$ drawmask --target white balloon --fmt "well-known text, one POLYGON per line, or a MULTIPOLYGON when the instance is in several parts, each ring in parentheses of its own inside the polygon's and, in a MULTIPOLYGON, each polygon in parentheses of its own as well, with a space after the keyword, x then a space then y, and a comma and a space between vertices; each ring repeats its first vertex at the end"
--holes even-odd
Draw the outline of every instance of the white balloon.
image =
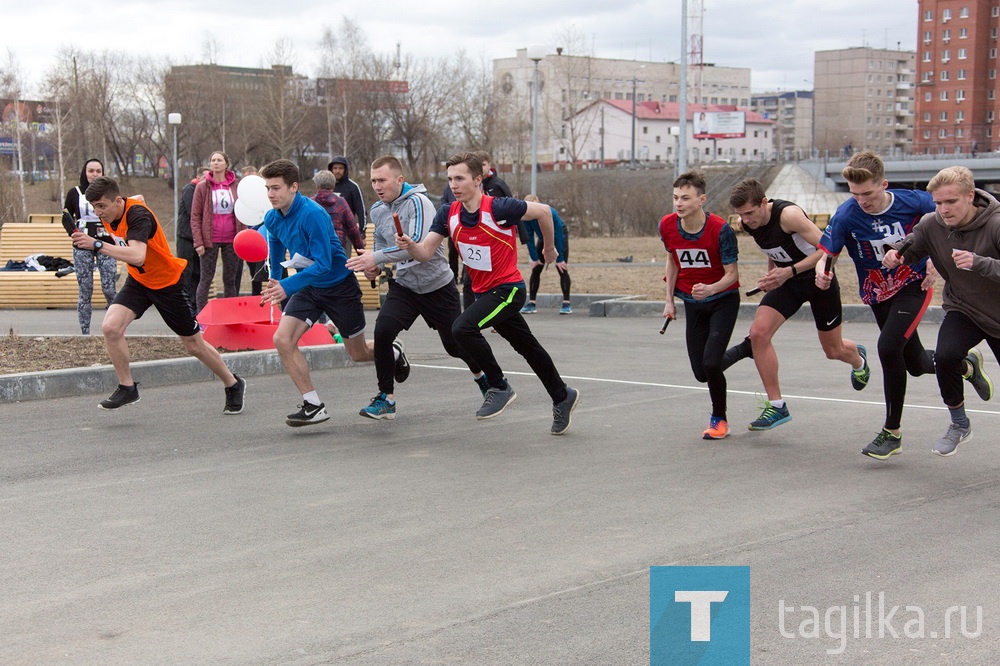
POLYGON ((238 201, 243 201, 245 206, 250 210, 261 211, 265 212, 271 209, 270 203, 267 197, 267 193, 264 179, 257 175, 249 175, 242 178, 239 182, 237 188, 238 201))
POLYGON ((250 226, 256 226, 262 223, 266 212, 249 208, 242 197, 237 199, 234 208, 234 212, 238 220, 245 225, 250 226))

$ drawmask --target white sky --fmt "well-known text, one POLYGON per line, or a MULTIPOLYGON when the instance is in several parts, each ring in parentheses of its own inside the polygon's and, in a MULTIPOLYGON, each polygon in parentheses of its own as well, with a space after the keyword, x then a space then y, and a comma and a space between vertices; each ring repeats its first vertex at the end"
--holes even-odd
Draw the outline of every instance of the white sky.
MULTIPOLYGON (((344 15, 359 24, 375 52, 393 53, 399 41, 403 52, 419 58, 446 58, 463 49, 473 59, 489 59, 514 56, 516 49, 538 42, 554 53, 558 36, 570 28, 586 37, 596 57, 678 62, 680 55, 680 1, 674 0, 511 0, 462 4, 437 0, 374 4, 336 0, 321 2, 242 0, 218 3, 173 0, 154 2, 147 0, 48 0, 4 3, 0 45, 13 54, 29 95, 36 93, 60 46, 75 45, 86 51, 119 50, 141 55, 169 57, 173 64, 200 63, 209 37, 218 45, 218 64, 253 67, 262 66, 278 39, 291 40, 295 54, 293 65, 298 73, 314 75, 318 67, 317 46, 326 25, 338 30, 344 15)), ((814 51, 859 46, 915 48, 919 5, 913 0, 705 0, 704 26, 704 60, 719 65, 751 68, 753 91, 812 89, 814 51)), ((2 68, 9 63, 7 53, 0 52, 2 68)))

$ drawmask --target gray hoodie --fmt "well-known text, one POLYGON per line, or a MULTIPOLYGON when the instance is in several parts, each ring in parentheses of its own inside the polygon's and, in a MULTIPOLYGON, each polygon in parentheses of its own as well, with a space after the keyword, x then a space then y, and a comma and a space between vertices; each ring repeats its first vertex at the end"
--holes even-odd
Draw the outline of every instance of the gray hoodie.
POLYGON ((404 183, 400 196, 388 204, 378 201, 371 207, 370 219, 374 225, 374 236, 373 256, 376 266, 396 262, 396 282, 418 294, 428 293, 441 288, 455 279, 444 253, 443 244, 439 245, 431 259, 423 263, 411 259, 408 252, 396 246, 393 212, 399 215, 403 231, 415 241, 420 242, 429 231, 436 212, 433 203, 427 198, 424 186, 404 183))
POLYGON ((946 282, 943 292, 943 308, 947 311, 955 310, 966 314, 989 336, 1000 337, 1000 202, 987 192, 976 188, 973 203, 979 210, 968 224, 960 228, 948 228, 937 212, 925 214, 908 237, 914 242, 905 254, 905 261, 911 262, 929 255, 936 269, 946 282), (952 249, 968 250, 976 255, 971 270, 959 270, 952 259, 952 249))

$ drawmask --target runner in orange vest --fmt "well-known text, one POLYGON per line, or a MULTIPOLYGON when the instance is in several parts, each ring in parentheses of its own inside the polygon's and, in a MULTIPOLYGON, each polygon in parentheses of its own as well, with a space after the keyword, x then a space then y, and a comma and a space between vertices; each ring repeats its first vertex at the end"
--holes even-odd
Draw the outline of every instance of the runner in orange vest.
POLYGON ((114 393, 99 405, 102 409, 111 410, 139 402, 138 386, 131 373, 129 349, 125 336, 127 327, 151 306, 155 307, 169 328, 181 338, 188 353, 197 358, 222 380, 226 388, 224 414, 237 414, 243 411, 246 381, 229 370, 218 351, 204 340, 201 334, 190 297, 181 279, 187 261, 173 257, 161 226, 153 212, 139 199, 122 197, 118 183, 114 179, 101 176, 91 183, 85 194, 114 243, 104 243, 78 231, 71 236, 75 247, 111 257, 127 264, 128 277, 105 315, 102 326, 105 345, 120 383, 114 393))

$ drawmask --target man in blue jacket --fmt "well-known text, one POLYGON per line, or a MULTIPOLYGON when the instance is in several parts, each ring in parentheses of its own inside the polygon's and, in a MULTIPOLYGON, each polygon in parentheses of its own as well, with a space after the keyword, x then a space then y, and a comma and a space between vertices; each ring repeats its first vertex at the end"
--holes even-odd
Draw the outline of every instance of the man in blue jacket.
POLYGON ((346 268, 346 256, 327 213, 320 205, 298 192, 299 170, 291 161, 282 159, 268 164, 261 172, 273 210, 265 214, 264 225, 269 233, 270 280, 262 293, 262 303, 283 304, 283 313, 273 340, 288 374, 302 395, 303 401, 298 412, 288 415, 285 423, 294 427, 316 424, 328 420, 329 416, 312 383, 307 362, 298 347, 299 339, 325 312, 343 336, 345 349, 354 362, 373 361, 372 344, 364 339, 365 319, 360 288, 353 272, 346 268), (282 263, 287 254, 296 272, 282 280, 282 263))

